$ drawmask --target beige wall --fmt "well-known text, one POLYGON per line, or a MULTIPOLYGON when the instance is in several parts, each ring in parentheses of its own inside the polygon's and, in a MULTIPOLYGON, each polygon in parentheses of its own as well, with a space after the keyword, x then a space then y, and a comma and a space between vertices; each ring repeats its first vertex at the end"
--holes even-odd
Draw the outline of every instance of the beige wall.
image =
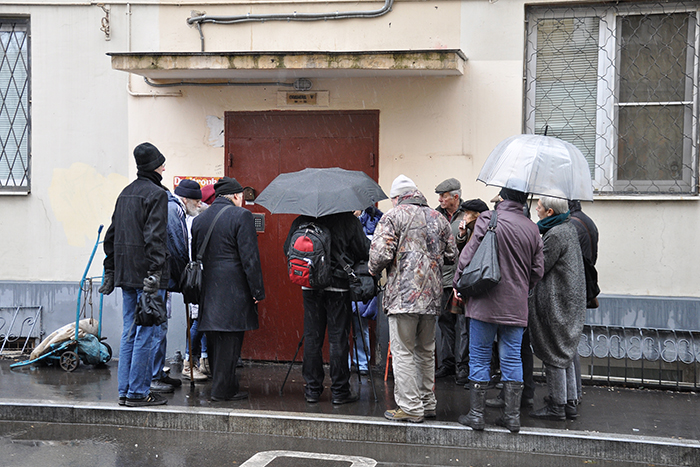
MULTIPOLYGON (((152 89, 135 75, 131 82, 132 96, 127 93, 127 74, 111 70, 107 51, 200 51, 199 32, 185 24, 191 10, 205 10, 208 14, 273 13, 373 9, 382 6, 376 2, 344 3, 311 2, 300 4, 266 2, 251 6, 241 2, 227 5, 152 6, 133 3, 129 17, 126 5, 112 5, 112 40, 107 42, 99 29, 103 11, 97 7, 0 6, 0 13, 28 13, 32 15, 33 189, 30 196, 0 196, 1 234, 6 240, 0 254, 5 263, 17 266, 0 271, 0 280, 77 280, 81 275, 99 223, 108 223, 117 193, 136 174, 130 148, 147 139, 157 145, 167 157, 166 185, 171 186, 174 175, 219 176, 223 174, 224 149, 210 143, 212 117, 223 118, 224 111, 277 110, 277 87, 182 87, 180 97, 152 97, 175 93, 176 89, 152 89)), ((377 19, 301 23, 276 22, 203 26, 207 51, 262 51, 291 50, 322 51, 460 48, 468 58, 463 77, 405 78, 314 79, 314 91, 329 91, 330 106, 322 109, 378 109, 380 113, 380 183, 387 192, 394 177, 401 172, 414 179, 434 206, 438 202, 432 188, 445 178, 455 176, 463 182, 464 198, 480 197, 487 201, 499 191, 474 180, 490 151, 500 140, 522 131, 522 102, 524 2, 516 0, 468 0, 431 2, 397 2, 390 13, 377 19)), ((694 296, 699 248, 694 239, 700 205, 694 200, 598 200, 583 207, 598 224, 601 232, 599 271, 603 293, 675 296, 694 296)))
POLYGON ((100 30, 101 9, 93 7, 22 6, 0 3, 0 14, 22 14, 31 16, 31 130, 32 157, 31 166, 32 190, 30 195, 0 195, 0 236, 3 240, 0 253, 4 267, 0 269, 0 280, 37 281, 80 279, 95 241, 99 223, 108 223, 115 197, 127 181, 127 161, 124 157, 127 150, 125 76, 111 72, 109 58, 105 55, 116 43, 104 41, 104 35, 100 30))

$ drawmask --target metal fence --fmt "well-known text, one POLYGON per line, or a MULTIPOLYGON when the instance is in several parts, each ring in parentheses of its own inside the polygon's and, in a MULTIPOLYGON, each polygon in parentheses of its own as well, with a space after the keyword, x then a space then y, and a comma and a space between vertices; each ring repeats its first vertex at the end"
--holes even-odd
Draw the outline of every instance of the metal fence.
POLYGON ((10 353, 25 353, 32 350, 35 343, 41 336, 41 327, 40 323, 42 306, 17 306, 15 307, 0 307, 0 356, 10 353))

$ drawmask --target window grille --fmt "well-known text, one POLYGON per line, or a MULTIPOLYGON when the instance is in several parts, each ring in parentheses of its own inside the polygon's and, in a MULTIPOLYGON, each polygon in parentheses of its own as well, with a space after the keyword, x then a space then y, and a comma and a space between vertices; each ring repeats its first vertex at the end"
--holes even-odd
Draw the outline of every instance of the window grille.
POLYGON ((697 194, 698 122, 698 46, 700 39, 698 24, 700 1, 676 3, 633 2, 613 5, 561 7, 530 7, 528 13, 525 76, 525 132, 558 137, 576 145, 588 160, 596 191, 600 194, 697 194))
POLYGON ((29 20, 22 18, 0 18, 0 192, 13 192, 28 193, 30 189, 30 99, 29 20))

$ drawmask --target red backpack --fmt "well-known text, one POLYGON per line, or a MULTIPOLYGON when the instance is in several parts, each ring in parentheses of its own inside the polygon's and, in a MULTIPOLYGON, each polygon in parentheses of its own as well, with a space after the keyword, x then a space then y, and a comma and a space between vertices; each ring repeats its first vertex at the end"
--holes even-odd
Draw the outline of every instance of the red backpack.
POLYGON ((287 255, 288 261, 288 271, 290 279, 293 283, 301 286, 316 289, 321 289, 329 286, 331 282, 331 269, 330 265, 331 251, 331 239, 330 230, 325 226, 314 223, 303 223, 296 229, 292 235, 287 255))

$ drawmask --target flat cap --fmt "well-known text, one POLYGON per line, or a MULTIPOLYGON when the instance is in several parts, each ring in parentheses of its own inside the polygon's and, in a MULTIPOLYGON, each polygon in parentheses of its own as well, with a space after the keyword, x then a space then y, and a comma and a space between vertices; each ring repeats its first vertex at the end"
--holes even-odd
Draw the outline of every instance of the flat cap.
POLYGON ((440 183, 435 189, 435 193, 439 194, 453 191, 461 189, 461 184, 457 179, 453 178, 449 178, 440 183))

